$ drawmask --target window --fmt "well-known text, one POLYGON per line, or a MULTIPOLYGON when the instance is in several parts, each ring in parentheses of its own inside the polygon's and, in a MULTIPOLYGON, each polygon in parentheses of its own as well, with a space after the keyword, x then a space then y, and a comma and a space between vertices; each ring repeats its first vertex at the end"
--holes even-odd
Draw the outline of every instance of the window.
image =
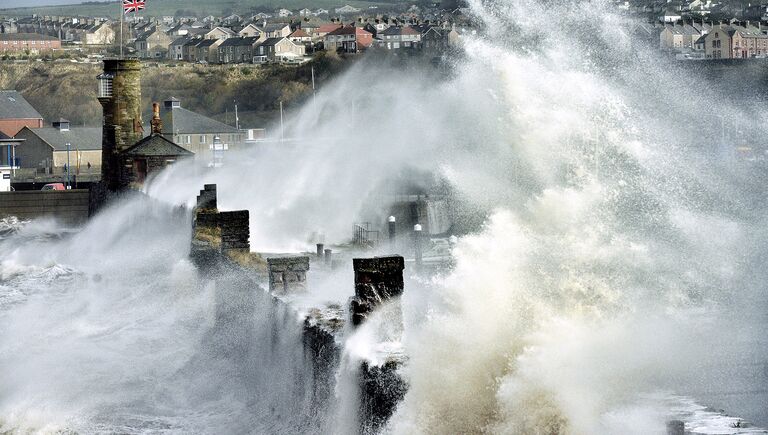
POLYGON ((185 144, 190 144, 191 142, 191 136, 189 135, 187 135, 185 139, 185 144))
POLYGON ((114 76, 110 74, 104 73, 97 76, 99 84, 99 91, 98 98, 108 98, 112 97, 113 85, 113 80, 114 76))
POLYGON ((201 144, 205 144, 206 142, 206 135, 202 134, 204 135, 200 135, 199 140, 199 141, 201 144))

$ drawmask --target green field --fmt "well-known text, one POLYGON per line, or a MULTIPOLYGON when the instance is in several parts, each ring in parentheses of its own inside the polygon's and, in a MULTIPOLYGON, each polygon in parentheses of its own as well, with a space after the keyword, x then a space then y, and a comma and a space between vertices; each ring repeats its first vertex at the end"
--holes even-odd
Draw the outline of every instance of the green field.
MULTIPOLYGON (((251 12, 259 12, 284 7, 295 11, 306 7, 314 10, 319 8, 332 9, 347 4, 363 9, 373 6, 378 6, 383 9, 399 4, 410 3, 421 3, 417 1, 392 0, 368 1, 343 0, 146 0, 147 9, 138 15, 151 16, 174 15, 181 11, 185 15, 193 15, 201 16, 212 15, 219 16, 232 13, 245 14, 251 12)), ((28 16, 33 14, 62 16, 97 16, 118 17, 120 9, 119 3, 117 1, 108 3, 89 3, 76 5, 60 6, 31 7, 0 9, 0 16, 28 16)))

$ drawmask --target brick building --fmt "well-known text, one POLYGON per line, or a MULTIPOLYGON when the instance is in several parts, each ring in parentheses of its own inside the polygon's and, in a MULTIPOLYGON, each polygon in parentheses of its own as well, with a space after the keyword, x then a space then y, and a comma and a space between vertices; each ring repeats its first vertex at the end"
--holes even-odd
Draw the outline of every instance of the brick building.
POLYGON ((0 131, 8 136, 13 137, 24 127, 35 128, 43 128, 43 118, 23 97, 20 93, 14 90, 0 90, 0 131))
POLYGON ((54 49, 61 49, 61 43, 60 39, 52 36, 30 33, 8 33, 6 34, 0 34, 0 54, 37 54, 51 51, 54 49))

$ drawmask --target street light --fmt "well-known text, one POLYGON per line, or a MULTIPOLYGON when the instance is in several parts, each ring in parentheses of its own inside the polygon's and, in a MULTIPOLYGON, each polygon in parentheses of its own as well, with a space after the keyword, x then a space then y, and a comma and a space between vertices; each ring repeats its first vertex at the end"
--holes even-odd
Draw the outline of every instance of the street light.
POLYGON ((421 272, 422 268, 423 257, 422 250, 422 226, 419 224, 415 224, 413 230, 414 228, 415 259, 414 257, 416 271, 417 273, 421 272))
POLYGON ((67 189, 71 189, 70 178, 70 149, 71 145, 68 141, 66 144, 67 154, 67 167, 66 171, 67 179, 67 189))

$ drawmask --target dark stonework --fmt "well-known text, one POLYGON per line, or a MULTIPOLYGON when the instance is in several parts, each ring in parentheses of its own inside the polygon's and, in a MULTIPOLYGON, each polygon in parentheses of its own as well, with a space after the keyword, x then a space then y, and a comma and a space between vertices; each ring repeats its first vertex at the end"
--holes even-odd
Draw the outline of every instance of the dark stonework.
POLYGON ((351 320, 354 326, 361 324, 365 319, 378 305, 394 297, 398 297, 402 294, 404 286, 403 276, 404 260, 403 256, 392 256, 388 257, 377 257, 366 259, 353 259, 353 264, 355 275, 355 295, 350 304, 351 320))
POLYGON ((99 98, 103 111, 102 154, 102 179, 109 190, 114 191, 121 189, 121 175, 122 169, 119 154, 143 138, 143 133, 141 115, 141 61, 133 59, 109 59, 104 61, 104 73, 112 76, 112 95, 99 98))
POLYGON ((216 262, 221 260, 219 254, 225 254, 231 251, 240 251, 250 253, 249 235, 249 210, 221 212, 217 210, 217 192, 215 184, 207 184, 197 197, 197 203, 193 225, 194 235, 192 240, 191 255, 195 264, 207 267, 216 262))
POLYGON ((218 224, 221 230, 221 248, 223 252, 234 249, 250 251, 249 238, 249 210, 222 212, 218 213, 218 224))
POLYGON ((388 362, 381 366, 371 366, 366 362, 362 362, 360 374, 360 385, 361 389, 360 402, 360 434, 376 434, 383 427, 394 412, 398 404, 404 397, 408 389, 408 385, 397 372, 398 362, 388 362))
POLYGON ((273 294, 280 295, 295 293, 302 293, 306 291, 306 273, 310 268, 309 257, 304 256, 298 257, 280 257, 267 259, 269 276, 269 289, 273 294))
POLYGON ((336 371, 341 357, 341 349, 335 340, 333 332, 316 323, 310 322, 309 318, 306 318, 304 324, 303 340, 304 350, 312 365, 312 387, 313 402, 317 404, 324 404, 333 400, 335 392, 336 371))
POLYGON ((197 197, 197 201, 196 206, 198 209, 217 210, 217 188, 216 184, 206 184, 197 197))

